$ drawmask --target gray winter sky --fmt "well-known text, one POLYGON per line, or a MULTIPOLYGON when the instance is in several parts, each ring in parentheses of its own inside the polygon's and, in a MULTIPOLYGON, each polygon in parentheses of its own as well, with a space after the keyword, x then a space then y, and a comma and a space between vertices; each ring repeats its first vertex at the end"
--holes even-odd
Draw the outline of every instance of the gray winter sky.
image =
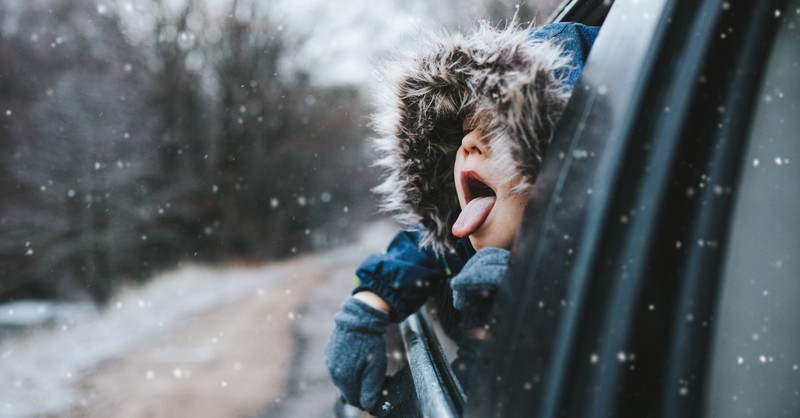
POLYGON ((416 1, 405 2, 400 6, 393 1, 350 0, 346 3, 321 0, 281 0, 278 5, 290 31, 304 31, 310 29, 303 24, 313 25, 313 31, 304 48, 299 53, 298 58, 309 62, 318 80, 328 82, 342 82, 369 83, 375 77, 371 75, 372 66, 371 61, 422 25, 434 24, 419 7, 415 7, 416 1))
MULTIPOLYGON (((295 51, 294 58, 309 67, 317 81, 335 83, 339 82, 370 83, 370 61, 419 27, 441 26, 436 21, 447 21, 454 13, 430 13, 436 10, 446 10, 450 7, 441 6, 451 0, 424 1, 420 0, 401 1, 397 0, 350 0, 346 2, 326 0, 267 0, 259 3, 271 21, 278 23, 289 37, 302 37, 306 39, 302 47, 295 51)), ((147 38, 152 27, 150 12, 155 8, 160 7, 161 1, 147 2, 135 2, 131 0, 100 0, 98 4, 98 13, 104 13, 112 8, 118 9, 133 36, 147 38)), ((214 20, 230 13, 231 5, 235 0, 195 0, 195 4, 207 10, 214 20)), ((167 0, 162 3, 174 14, 183 8, 189 0, 167 0)), ((190 28, 189 32, 200 30, 213 37, 213 21, 190 28)), ((237 3, 244 14, 249 12, 250 2, 241 0, 237 3)))
POLYGON ((320 81, 366 83, 376 81, 371 62, 421 30, 439 30, 445 27, 467 29, 477 19, 485 17, 487 4, 492 4, 507 20, 514 16, 516 2, 524 2, 540 12, 542 20, 550 14, 560 0, 497 0, 493 2, 481 0, 350 0, 346 2, 325 0, 278 0, 276 5, 291 30, 308 30, 304 25, 313 25, 313 33, 299 57, 312 63, 312 68, 317 70, 315 75, 320 81))
MULTIPOLYGON (((314 28, 303 50, 298 51, 298 59, 309 62, 317 80, 325 82, 337 82, 370 83, 376 80, 373 70, 375 60, 420 30, 436 30, 469 27, 476 19, 485 17, 486 8, 489 3, 509 19, 514 15, 516 2, 525 2, 541 12, 541 18, 546 18, 561 0, 554 0, 429 0, 350 0, 346 1, 316 0, 276 0, 276 8, 287 30, 301 32, 314 28)), ((228 0, 208 0, 228 3, 228 0)))
MULTIPOLYGON (((362 84, 376 81, 372 71, 376 59, 420 29, 439 29, 443 27, 451 28, 470 24, 475 19, 481 17, 486 7, 486 0, 349 0, 345 2, 332 0, 264 0, 258 4, 272 21, 278 23, 289 37, 305 37, 304 45, 295 51, 294 59, 311 69, 314 78, 318 81, 328 83, 344 82, 362 84)), ((98 13, 113 6, 119 10, 131 28, 146 34, 150 26, 147 10, 157 6, 163 1, 137 2, 130 0, 99 0, 98 13)), ((230 13, 232 3, 237 0, 193 0, 196 4, 209 11, 210 15, 220 17, 230 13)), ((540 9, 549 11, 558 0, 526 0, 532 4, 540 5, 540 9)), ((508 8, 508 19, 514 14, 514 2, 510 0, 497 0, 495 7, 508 8)), ((182 8, 189 0, 165 0, 166 7, 176 11, 182 8)), ((238 0, 239 9, 245 14, 249 11, 250 1, 238 0)), ((214 28, 205 24, 194 29, 213 33, 214 28)))

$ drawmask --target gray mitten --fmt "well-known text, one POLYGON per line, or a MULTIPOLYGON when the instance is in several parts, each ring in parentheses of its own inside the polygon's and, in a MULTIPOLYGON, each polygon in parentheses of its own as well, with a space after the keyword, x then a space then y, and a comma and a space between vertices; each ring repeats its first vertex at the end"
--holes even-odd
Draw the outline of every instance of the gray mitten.
POLYGON ((462 270, 451 280, 450 285, 453 290, 453 306, 462 312, 462 325, 466 327, 485 326, 492 303, 493 297, 505 275, 510 251, 504 249, 489 247, 477 251, 464 266, 462 270))
POLYGON ((332 380, 349 403, 366 410, 372 409, 378 403, 385 377, 387 364, 384 334, 390 322, 389 314, 373 307, 353 297, 345 300, 335 318, 336 325, 328 340, 325 350, 325 361, 332 380))

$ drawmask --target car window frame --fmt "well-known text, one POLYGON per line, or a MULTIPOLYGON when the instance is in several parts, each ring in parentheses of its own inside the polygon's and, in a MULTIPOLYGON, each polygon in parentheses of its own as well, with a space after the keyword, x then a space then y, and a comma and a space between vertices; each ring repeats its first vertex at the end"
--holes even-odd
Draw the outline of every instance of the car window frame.
POLYGON ((428 306, 424 306, 421 310, 410 316, 399 325, 406 352, 417 398, 417 405, 423 417, 453 418, 462 416, 466 403, 466 395, 449 363, 439 340, 440 336, 433 330, 436 326, 429 313, 428 306))

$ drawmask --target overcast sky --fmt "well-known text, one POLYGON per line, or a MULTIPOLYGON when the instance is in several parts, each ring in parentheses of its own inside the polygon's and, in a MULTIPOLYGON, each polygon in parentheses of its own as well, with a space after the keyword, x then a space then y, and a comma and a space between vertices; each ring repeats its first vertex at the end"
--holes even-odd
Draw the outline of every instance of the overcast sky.
POLYGON ((380 2, 372 0, 349 0, 344 7, 341 2, 322 0, 280 0, 279 6, 288 27, 304 29, 304 25, 313 25, 315 31, 304 48, 298 52, 300 59, 309 61, 317 79, 324 82, 339 82, 370 83, 376 78, 372 70, 375 59, 421 27, 436 25, 419 7, 415 7, 416 1, 397 2, 384 0, 380 2))
MULTIPOLYGON (((331 83, 343 82, 361 84, 369 84, 377 80, 373 70, 375 60, 421 29, 433 30, 471 22, 480 17, 484 9, 483 0, 349 0, 345 1, 327 0, 262 0, 259 4, 264 6, 271 20, 282 26, 288 36, 310 35, 304 45, 295 51, 295 58, 306 67, 310 68, 316 81, 331 83)), ((113 4, 119 9, 127 24, 147 36, 152 25, 148 22, 147 11, 153 3, 130 0, 99 0, 98 11, 105 10, 113 4)), ((194 0, 213 15, 222 16, 230 12, 230 6, 234 0, 194 0)), ((181 9, 189 0, 167 0, 167 4, 175 10, 181 9)), ((527 0, 548 9, 559 0, 527 0)), ((498 4, 508 4, 508 17, 514 14, 513 0, 497 0, 498 4)), ((241 10, 248 10, 249 0, 239 0, 241 10)), ((213 31, 211 27, 197 27, 196 30, 213 31)))
MULTIPOLYGON (((289 30, 304 30, 306 25, 313 25, 314 32, 303 50, 298 52, 303 60, 311 62, 317 80, 327 82, 339 82, 370 83, 376 81, 373 69, 375 60, 420 30, 434 30, 461 25, 468 25, 476 19, 481 18, 485 8, 484 0, 349 0, 345 2, 332 0, 277 0, 277 7, 289 30)), ((546 18, 560 0, 520 0, 536 6, 546 18)), ((513 15, 515 2, 510 0, 505 1, 495 0, 498 5, 507 4, 508 14, 509 20, 513 15)))

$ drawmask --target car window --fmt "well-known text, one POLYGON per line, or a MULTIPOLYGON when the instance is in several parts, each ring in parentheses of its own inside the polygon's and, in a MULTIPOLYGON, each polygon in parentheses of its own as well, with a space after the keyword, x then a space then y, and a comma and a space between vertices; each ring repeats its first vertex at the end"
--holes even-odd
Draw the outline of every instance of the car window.
POLYGON ((800 198, 800 142, 797 137, 800 130, 800 84, 796 83, 800 66, 800 1, 793 1, 784 11, 774 11, 780 27, 758 99, 747 151, 743 159, 744 168, 735 203, 731 239, 725 267, 714 349, 711 356, 711 384, 708 402, 708 414, 713 417, 759 417, 800 416, 800 306, 797 302, 800 298, 800 211, 796 208, 800 198))
MULTIPOLYGON (((630 9, 613 9, 593 53, 598 66, 587 65, 583 80, 597 88, 599 103, 615 105, 588 109, 584 120, 567 111, 564 116, 575 116, 576 132, 572 143, 581 145, 564 153, 566 157, 584 156, 572 172, 558 171, 552 178, 572 182, 566 193, 556 194, 556 180, 546 183, 540 196, 556 197, 547 209, 534 213, 529 242, 528 265, 524 261, 503 302, 516 309, 505 309, 496 329, 504 334, 492 348, 491 365, 481 377, 503 376, 480 391, 481 396, 497 402, 470 403, 485 416, 510 416, 512 410, 523 416, 699 416, 705 391, 708 348, 723 254, 715 248, 728 248, 727 242, 708 241, 706 237, 726 236, 731 204, 727 191, 738 182, 740 170, 736 170, 748 130, 729 127, 750 127, 751 116, 775 26, 788 14, 760 3, 743 14, 745 6, 729 13, 716 2, 665 2, 663 14, 649 12, 637 23, 660 22, 651 41, 640 27, 634 33, 630 9), (586 150, 591 138, 578 130, 602 132, 606 120, 621 121, 601 137, 603 146, 586 150), (619 61, 629 68, 611 66, 606 52, 627 54, 619 61), (622 136, 624 131, 632 140, 619 143, 620 153, 609 147, 622 136), (631 99, 620 94, 619 86, 632 88, 631 99), (608 51, 601 49, 610 38, 619 41, 608 51), (642 41, 647 55, 631 48, 642 41), (707 183, 708 172, 724 182, 707 183), (628 98, 619 106, 608 98, 628 98), (709 186, 697 183, 696 172, 709 186), (643 83, 631 83, 640 74, 643 83), (641 67, 634 61, 646 56, 641 67), (686 199, 696 193, 703 199, 686 199), (591 227, 576 228, 579 221, 591 227)), ((762 96, 774 104, 778 85, 793 82, 775 80, 762 96)), ((783 47, 783 54, 795 60, 797 47, 783 47)), ((649 5, 653 2, 618 2, 617 6, 649 5)))

